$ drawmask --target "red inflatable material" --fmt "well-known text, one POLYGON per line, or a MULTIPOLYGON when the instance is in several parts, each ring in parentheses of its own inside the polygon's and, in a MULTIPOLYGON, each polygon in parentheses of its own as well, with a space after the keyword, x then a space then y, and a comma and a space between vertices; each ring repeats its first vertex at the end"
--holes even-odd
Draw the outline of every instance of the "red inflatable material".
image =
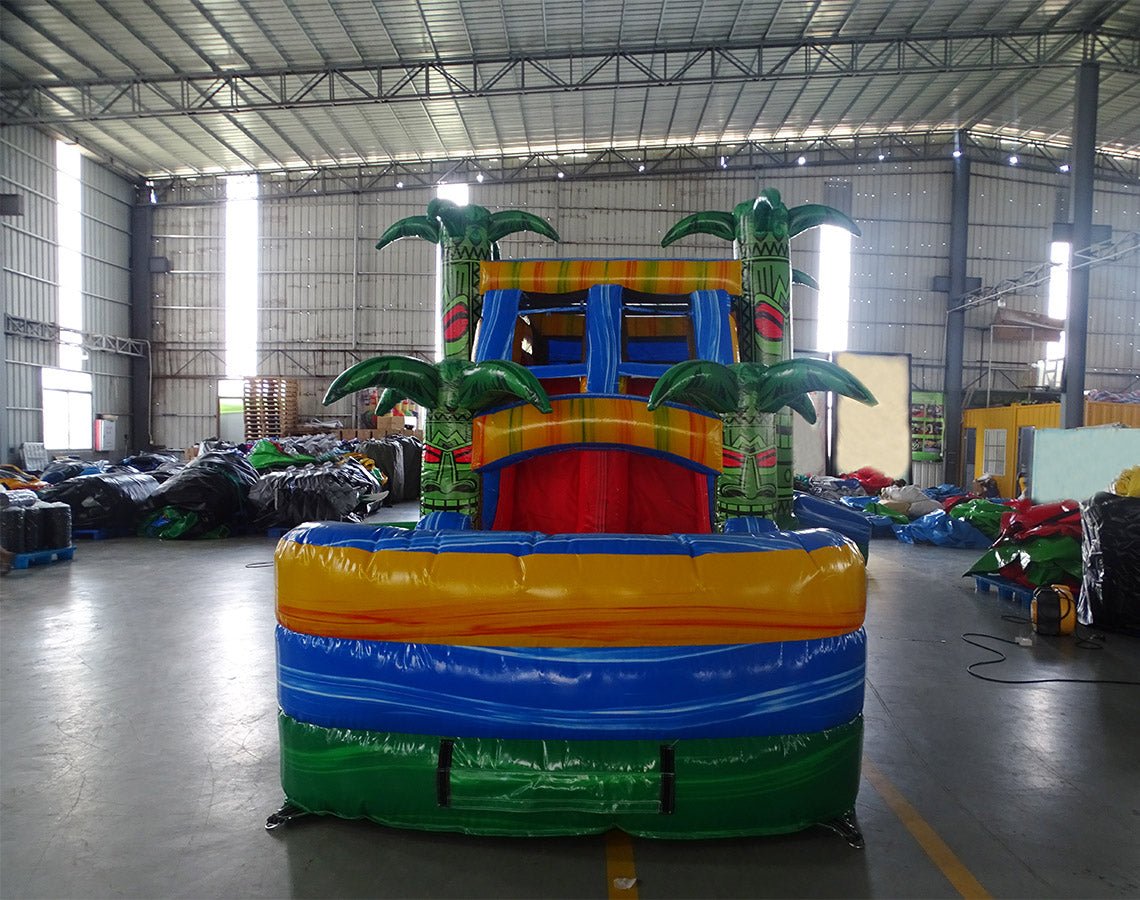
POLYGON ((842 475, 843 478, 855 478, 869 495, 875 495, 884 488, 893 484, 894 480, 880 471, 868 466, 859 469, 853 472, 842 475))
POLYGON ((547 534, 578 533, 658 534, 711 532, 708 476, 682 467, 662 458, 613 449, 574 449, 532 457, 504 469, 500 477, 498 503, 492 528, 496 530, 540 531, 547 534))
POLYGON ((1027 540, 1031 538, 1064 535, 1081 541, 1080 505, 1076 500, 1067 500, 1057 503, 1034 505, 1026 499, 1008 502, 1014 511, 1002 516, 1001 529, 998 540, 1007 539, 1015 541, 1027 540))

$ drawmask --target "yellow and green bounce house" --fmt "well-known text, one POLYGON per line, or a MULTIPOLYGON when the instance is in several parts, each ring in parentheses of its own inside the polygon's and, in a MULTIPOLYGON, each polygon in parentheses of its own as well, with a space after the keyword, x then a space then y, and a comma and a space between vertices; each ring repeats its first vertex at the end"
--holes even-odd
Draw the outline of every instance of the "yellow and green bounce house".
POLYGON ((521 229, 558 239, 549 224, 531 215, 432 201, 426 214, 394 223, 377 246, 408 236, 439 242, 443 250, 445 359, 435 364, 404 357, 379 357, 357 364, 334 380, 325 401, 380 387, 380 408, 407 397, 427 408, 421 518, 415 528, 312 522, 288 532, 276 550, 281 771, 286 803, 266 824, 273 828, 307 812, 368 819, 391 826, 496 835, 586 834, 618 828, 643 837, 698 838, 784 833, 823 823, 861 846, 854 810, 861 764, 865 588, 864 558, 854 543, 832 529, 797 529, 792 494, 790 409, 814 419, 808 392, 826 390, 874 403, 862 384, 829 362, 789 358, 791 283, 811 281, 789 267, 788 240, 824 222, 856 228, 837 211, 811 204, 788 209, 772 189, 726 213, 698 213, 676 223, 664 245, 701 231, 735 242, 735 260, 495 260, 495 241, 521 229))

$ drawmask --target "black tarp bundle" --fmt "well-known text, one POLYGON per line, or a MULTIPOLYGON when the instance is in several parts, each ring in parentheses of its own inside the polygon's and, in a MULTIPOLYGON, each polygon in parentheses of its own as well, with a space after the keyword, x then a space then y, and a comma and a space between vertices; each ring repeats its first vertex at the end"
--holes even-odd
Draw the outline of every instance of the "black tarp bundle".
POLYGON ((0 509, 0 546, 10 553, 21 554, 47 550, 59 550, 72 546, 71 508, 66 503, 51 503, 37 500, 30 505, 22 506, 11 505, 0 509))
POLYGON ((1083 579, 1078 604, 1078 619, 1083 624, 1140 635, 1140 498, 1100 492, 1081 505, 1083 579))
POLYGON ((250 500, 258 512, 258 523, 267 526, 292 526, 305 521, 335 521, 347 518, 355 511, 365 512, 368 500, 380 500, 381 488, 376 478, 356 459, 345 458, 341 460, 282 469, 264 473, 250 492, 250 500))
POLYGON ((40 479, 50 484, 58 484, 62 482, 79 476, 94 474, 105 470, 109 464, 105 462, 88 461, 73 457, 57 458, 49 463, 40 475, 40 479))
POLYGON ((170 539, 179 538, 224 537, 233 526, 245 521, 249 507, 249 492, 258 479, 257 473, 241 453, 235 450, 205 452, 193 460, 171 478, 158 486, 151 498, 152 513, 143 524, 143 534, 170 539))
POLYGON ((158 482, 149 475, 119 468, 98 474, 82 475, 64 481, 43 493, 46 500, 66 503, 71 508, 74 527, 82 529, 133 529, 150 509, 150 499, 158 487, 158 482))
POLYGON ((123 459, 120 465, 130 466, 141 472, 151 472, 171 463, 176 463, 181 460, 176 454, 156 451, 141 451, 134 455, 123 459))
POLYGON ((381 440, 369 440, 362 445, 360 452, 374 461, 386 478, 388 491, 387 504, 419 499, 422 452, 422 443, 412 435, 391 435, 381 440))

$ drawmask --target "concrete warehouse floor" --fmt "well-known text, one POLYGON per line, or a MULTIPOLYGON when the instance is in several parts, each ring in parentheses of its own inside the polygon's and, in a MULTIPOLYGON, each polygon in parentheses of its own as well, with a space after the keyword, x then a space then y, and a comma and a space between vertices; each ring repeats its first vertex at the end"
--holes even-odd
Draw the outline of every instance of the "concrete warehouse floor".
MULTIPOLYGON (((365 822, 309 818, 267 834, 263 820, 280 804, 275 703, 273 571, 271 539, 244 538, 198 544, 127 539, 81 544, 74 561, 15 573, 0 581, 0 788, 0 895, 7 897, 334 897, 606 897, 607 838, 489 839, 391 830, 365 822)), ((867 848, 858 852, 822 828, 780 838, 685 843, 632 840, 637 892, 642 898, 777 896, 952 896, 981 889, 1000 896, 1135 896, 1140 893, 1140 693, 1135 687, 1068 684, 1007 687, 968 677, 965 665, 987 656, 959 639, 966 630, 1012 636, 1028 629, 1000 621, 1000 614, 1019 610, 959 578, 977 554, 875 541, 870 562, 865 779, 857 806, 867 848), (940 839, 953 855, 938 854, 940 839)), ((1009 678, 1048 675, 1134 679, 1140 677, 1140 641, 1111 634, 1103 652, 1079 651, 1070 639, 1038 639, 1032 648, 1009 647, 1011 661, 983 671, 1009 678)))

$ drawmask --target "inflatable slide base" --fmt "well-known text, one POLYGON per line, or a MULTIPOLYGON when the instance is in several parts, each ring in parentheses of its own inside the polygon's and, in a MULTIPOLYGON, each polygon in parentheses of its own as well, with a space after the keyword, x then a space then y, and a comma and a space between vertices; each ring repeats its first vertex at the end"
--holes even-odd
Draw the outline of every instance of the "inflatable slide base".
POLYGON ((844 818, 853 810, 859 785, 863 723, 861 715, 837 727, 811 733, 762 737, 691 739, 664 742, 639 740, 601 741, 458 738, 330 728, 300 722, 283 713, 279 718, 282 782, 290 806, 305 812, 366 819, 394 827, 485 835, 544 836, 602 833, 615 827, 642 837, 686 839, 732 837, 786 833, 844 818))

